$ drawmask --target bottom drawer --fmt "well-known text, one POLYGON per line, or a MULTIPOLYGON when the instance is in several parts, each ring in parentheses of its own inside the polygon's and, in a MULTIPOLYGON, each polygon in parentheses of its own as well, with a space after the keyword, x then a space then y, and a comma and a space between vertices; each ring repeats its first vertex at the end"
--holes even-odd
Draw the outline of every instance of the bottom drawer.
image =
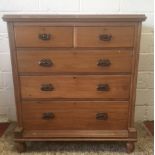
POLYGON ((97 102, 93 101, 84 101, 80 102, 66 101, 65 102, 57 101, 24 101, 22 104, 23 125, 25 130, 114 130, 127 129, 128 119, 128 102, 120 101, 122 102, 115 102, 107 101, 105 102, 101 101, 97 102))

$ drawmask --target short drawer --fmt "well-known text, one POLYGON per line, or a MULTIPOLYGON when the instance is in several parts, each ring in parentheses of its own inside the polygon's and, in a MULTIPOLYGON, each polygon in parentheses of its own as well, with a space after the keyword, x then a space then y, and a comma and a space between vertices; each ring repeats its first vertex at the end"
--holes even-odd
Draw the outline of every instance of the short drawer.
POLYGON ((92 75, 77 75, 73 76, 69 75, 54 75, 52 76, 22 76, 20 77, 21 87, 21 94, 23 99, 33 99, 31 98, 42 99, 40 98, 46 99, 50 98, 55 99, 63 99, 67 98, 76 99, 88 98, 101 99, 127 99, 129 98, 130 82, 130 76, 128 75, 96 75, 98 76, 92 75))
POLYGON ((17 47, 72 47, 73 45, 73 28, 71 27, 57 27, 39 26, 16 26, 14 27, 15 37, 15 42, 17 47))
POLYGON ((77 102, 73 102, 65 101, 67 102, 46 101, 48 102, 42 101, 39 102, 35 101, 25 101, 22 105, 22 111, 23 125, 24 129, 29 130, 86 130, 84 129, 93 130, 108 130, 127 129, 128 119, 128 102, 96 102, 89 101, 77 102))
POLYGON ((116 26, 110 27, 76 27, 76 46, 79 47, 131 47, 133 46, 134 38, 134 27, 132 26, 120 27, 116 26))
POLYGON ((19 50, 17 51, 18 69, 20 73, 23 73, 27 72, 34 73, 55 73, 53 72, 61 73, 63 72, 68 73, 72 72, 76 73, 80 72, 87 73, 94 73, 92 72, 103 73, 113 72, 115 73, 124 72, 128 73, 131 72, 132 56, 132 51, 130 50, 19 50))

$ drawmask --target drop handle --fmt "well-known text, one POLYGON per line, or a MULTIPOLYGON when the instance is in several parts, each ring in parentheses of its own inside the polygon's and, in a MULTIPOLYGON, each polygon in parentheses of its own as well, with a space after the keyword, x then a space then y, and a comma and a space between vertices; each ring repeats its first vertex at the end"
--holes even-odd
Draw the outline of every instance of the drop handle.
POLYGON ((44 67, 49 67, 53 66, 53 63, 51 59, 42 59, 37 63, 41 66, 44 67))
POLYGON ((51 84, 42 84, 40 89, 42 90, 40 91, 53 91, 54 89, 53 85, 51 84))
POLYGON ((109 91, 109 89, 110 89, 108 84, 99 84, 97 88, 97 91, 109 91))
POLYGON ((112 37, 112 35, 105 34, 101 34, 100 36, 99 34, 99 39, 102 41, 111 41, 112 37))
POLYGON ((55 117, 54 113, 50 112, 46 112, 42 114, 42 119, 49 120, 49 119, 53 119, 55 117))
POLYGON ((42 33, 44 34, 39 34, 38 37, 40 40, 47 41, 51 39, 51 34, 50 34, 42 33))
POLYGON ((109 59, 102 59, 98 60, 98 61, 97 65, 103 67, 107 67, 111 65, 111 63, 109 59))
POLYGON ((96 114, 96 119, 99 120, 107 120, 108 118, 108 114, 106 113, 101 112, 96 114))

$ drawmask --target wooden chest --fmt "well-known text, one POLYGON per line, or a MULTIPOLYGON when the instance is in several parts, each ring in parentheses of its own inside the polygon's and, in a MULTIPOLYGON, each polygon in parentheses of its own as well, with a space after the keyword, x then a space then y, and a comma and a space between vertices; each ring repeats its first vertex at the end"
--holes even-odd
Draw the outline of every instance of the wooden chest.
POLYGON ((8 28, 11 51, 11 55, 14 83, 17 111, 18 125, 15 131, 15 140, 18 144, 19 151, 24 151, 25 141, 126 141, 127 152, 132 152, 134 149, 134 143, 136 140, 136 131, 134 127, 134 116, 135 96, 138 62, 141 27, 141 22, 147 18, 143 15, 58 15, 6 15, 2 18, 8 23, 8 28))

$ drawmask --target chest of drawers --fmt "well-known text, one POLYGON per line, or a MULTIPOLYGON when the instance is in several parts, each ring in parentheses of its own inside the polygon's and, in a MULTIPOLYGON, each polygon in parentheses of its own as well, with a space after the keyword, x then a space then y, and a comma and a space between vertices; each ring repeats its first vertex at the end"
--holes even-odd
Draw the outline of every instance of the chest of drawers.
POLYGON ((141 23, 146 17, 142 15, 66 15, 60 16, 52 15, 6 15, 2 18, 8 23, 8 28, 11 51, 11 55, 14 83, 16 102, 18 126, 15 130, 15 141, 18 142, 18 148, 20 152, 24 151, 26 141, 118 141, 122 141, 126 142, 127 152, 132 152, 134 149, 134 143, 136 140, 136 131, 134 127, 134 112, 136 81, 138 64, 141 23))

